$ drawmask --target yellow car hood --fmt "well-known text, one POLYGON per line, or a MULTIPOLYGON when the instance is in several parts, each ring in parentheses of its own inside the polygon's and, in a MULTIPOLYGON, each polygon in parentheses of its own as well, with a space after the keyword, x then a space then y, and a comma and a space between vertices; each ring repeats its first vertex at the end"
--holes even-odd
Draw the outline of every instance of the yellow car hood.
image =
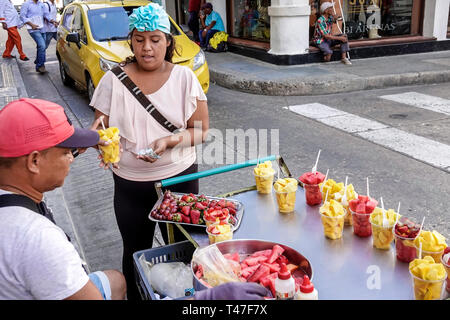
MULTIPOLYGON (((127 41, 123 39, 123 41, 96 42, 96 48, 100 55, 104 58, 112 61, 119 62, 123 61, 128 57, 132 55, 132 53, 127 41)), ((175 52, 173 58, 173 63, 181 63, 193 59, 195 55, 199 52, 200 48, 185 35, 181 35, 179 36, 175 36, 176 46, 177 46, 179 55, 175 52)))

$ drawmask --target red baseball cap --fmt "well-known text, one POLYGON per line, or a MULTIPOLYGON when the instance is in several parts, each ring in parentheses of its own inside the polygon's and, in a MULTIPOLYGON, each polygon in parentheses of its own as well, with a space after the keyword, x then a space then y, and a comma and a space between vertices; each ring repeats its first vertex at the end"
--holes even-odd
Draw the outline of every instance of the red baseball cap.
POLYGON ((99 140, 99 134, 95 131, 87 129, 75 128, 67 116, 63 107, 55 103, 49 101, 38 99, 23 98, 14 101, 6 105, 0 112, 0 157, 17 157, 29 154, 34 151, 41 151, 52 147, 79 148, 84 148, 96 145, 99 140))

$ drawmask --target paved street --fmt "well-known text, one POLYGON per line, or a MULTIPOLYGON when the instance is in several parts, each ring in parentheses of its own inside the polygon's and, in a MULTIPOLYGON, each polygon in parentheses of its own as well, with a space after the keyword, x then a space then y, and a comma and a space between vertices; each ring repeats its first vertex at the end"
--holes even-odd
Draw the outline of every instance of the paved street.
MULTIPOLYGON (((318 169, 325 173, 329 168, 329 177, 341 182, 347 177, 358 193, 365 194, 366 178, 370 179, 370 194, 377 198, 383 197, 385 207, 396 208, 401 201, 401 214, 411 216, 420 222, 425 215, 425 228, 437 230, 450 240, 450 215, 447 204, 450 198, 450 83, 397 87, 315 96, 265 96, 235 91, 211 83, 208 98, 211 132, 209 141, 199 149, 200 170, 243 161, 275 152, 282 156, 296 178, 313 167, 319 148, 321 153, 318 169), (240 131, 248 137, 244 143, 233 136, 240 131)), ((99 168, 96 151, 90 150, 75 161, 65 185, 47 196, 58 221, 77 243, 78 249, 88 262, 90 269, 121 268, 121 243, 112 208, 112 180, 110 172, 99 168)), ((49 48, 46 66, 48 73, 44 75, 37 74, 32 63, 35 55, 34 44, 28 35, 22 32, 25 51, 31 59, 28 63, 18 62, 28 97, 52 100, 64 106, 77 126, 87 127, 93 119, 93 111, 89 109, 87 95, 78 89, 65 87, 60 79, 54 41, 49 48)), ((255 184, 251 169, 236 171, 202 179, 199 192, 213 195, 246 187, 255 184)), ((355 60, 354 65, 361 67, 363 60, 355 60)), ((4 45, 4 34, 1 34, 0 41, 4 45)))

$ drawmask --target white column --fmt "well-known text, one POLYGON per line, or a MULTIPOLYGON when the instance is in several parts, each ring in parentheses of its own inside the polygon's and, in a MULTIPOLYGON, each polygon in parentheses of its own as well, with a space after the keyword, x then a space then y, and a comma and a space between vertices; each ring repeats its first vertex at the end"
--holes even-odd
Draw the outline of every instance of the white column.
POLYGON ((308 0, 272 0, 268 11, 270 18, 270 44, 271 48, 268 52, 275 55, 286 55, 303 54, 308 52, 309 44, 309 17, 311 11, 308 0))
POLYGON ((439 40, 446 40, 448 19, 449 14, 450 0, 426 0, 425 3, 423 30, 423 35, 430 37, 435 37, 439 40))
POLYGON ((219 13, 222 19, 225 29, 226 32, 227 30, 227 25, 226 6, 226 1, 220 0, 208 0, 204 2, 210 2, 213 6, 213 10, 219 13))

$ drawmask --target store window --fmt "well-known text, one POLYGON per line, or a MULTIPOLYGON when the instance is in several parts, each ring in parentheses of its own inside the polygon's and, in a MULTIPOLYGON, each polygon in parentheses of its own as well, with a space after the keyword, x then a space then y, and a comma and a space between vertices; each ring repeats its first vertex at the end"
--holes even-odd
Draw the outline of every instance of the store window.
MULTIPOLYGON (((374 39, 382 37, 407 35, 411 34, 411 29, 413 6, 414 0, 341 0, 335 1, 335 7, 338 12, 342 12, 344 20, 342 28, 351 40, 362 39, 374 39)), ((313 22, 320 16, 319 9, 320 3, 325 2, 318 0, 311 0, 312 13, 312 17, 310 21, 311 28, 313 28, 313 22)), ((311 31, 309 36, 312 37, 311 31)))
POLYGON ((271 0, 234 0, 232 5, 233 15, 233 23, 232 36, 252 40, 270 42, 270 18, 268 14, 268 8, 271 4, 271 0))

